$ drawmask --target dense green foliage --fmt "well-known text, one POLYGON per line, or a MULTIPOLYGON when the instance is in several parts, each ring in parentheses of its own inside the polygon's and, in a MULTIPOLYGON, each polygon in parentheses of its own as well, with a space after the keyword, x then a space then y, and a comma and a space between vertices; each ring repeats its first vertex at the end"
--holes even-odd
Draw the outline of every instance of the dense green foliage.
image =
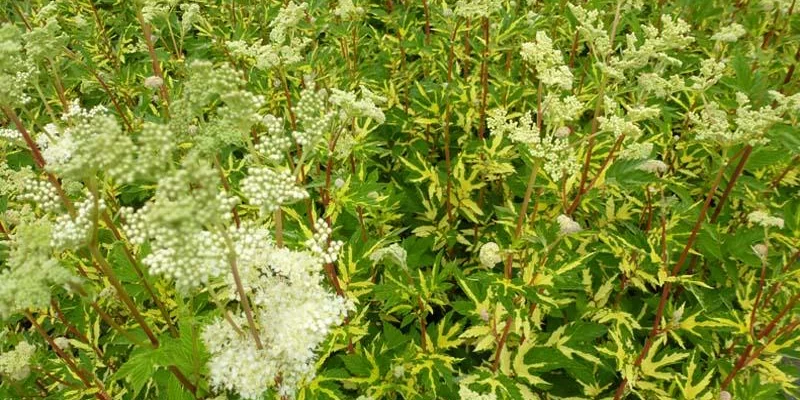
POLYGON ((797 359, 800 355, 800 78, 800 5, 794 0, 307 0, 0 0, 0 318, 0 398, 109 399, 273 398, 324 399, 780 399, 799 394, 797 359))

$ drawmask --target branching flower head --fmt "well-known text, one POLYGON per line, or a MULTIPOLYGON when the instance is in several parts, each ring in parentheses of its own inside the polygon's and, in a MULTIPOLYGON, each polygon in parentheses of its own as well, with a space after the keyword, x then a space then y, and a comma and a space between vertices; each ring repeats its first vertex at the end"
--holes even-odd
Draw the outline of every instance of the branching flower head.
POLYGON ((564 64, 561 52, 553 47, 553 43, 549 36, 543 31, 536 32, 536 41, 523 43, 521 50, 521 55, 523 60, 532 64, 535 68, 539 77, 543 84, 549 87, 557 87, 564 90, 572 90, 573 76, 569 68, 564 64))
POLYGON ((766 228, 772 227, 776 227, 780 229, 784 228, 784 220, 781 218, 772 216, 766 212, 759 210, 750 213, 747 217, 749 222, 759 225, 766 228))
POLYGON ((737 23, 730 23, 732 24, 727 24, 719 29, 711 38, 713 40, 731 43, 736 42, 740 38, 746 34, 745 28, 741 25, 737 23))
POLYGON ((52 288, 62 285, 74 279, 68 271, 62 267, 59 261, 52 257, 52 249, 50 245, 52 232, 52 226, 46 221, 40 220, 27 224, 18 225, 10 241, 10 251, 6 262, 8 267, 0 272, 0 318, 5 319, 18 312, 25 310, 46 308, 50 302, 52 288))
POLYGON ((36 347, 23 340, 13 350, 0 354, 0 374, 9 379, 15 381, 21 381, 27 378, 30 374, 31 370, 30 365, 31 359, 35 353, 36 347))

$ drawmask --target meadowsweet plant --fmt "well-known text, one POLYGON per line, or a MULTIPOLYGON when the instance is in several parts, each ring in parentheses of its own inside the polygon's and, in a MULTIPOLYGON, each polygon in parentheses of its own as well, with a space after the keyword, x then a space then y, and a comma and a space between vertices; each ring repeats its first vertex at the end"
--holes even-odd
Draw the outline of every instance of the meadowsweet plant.
POLYGON ((135 0, 6 0, 0 8, 0 398, 397 400, 606 399, 768 400, 800 397, 800 78, 800 5, 792 0, 336 0, 135 0))

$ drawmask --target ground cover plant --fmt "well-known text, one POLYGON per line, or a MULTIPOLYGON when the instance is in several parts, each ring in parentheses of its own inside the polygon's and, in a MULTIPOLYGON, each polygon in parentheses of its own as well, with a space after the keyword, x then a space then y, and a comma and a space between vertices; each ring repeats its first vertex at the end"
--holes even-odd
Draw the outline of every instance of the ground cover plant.
POLYGON ((0 398, 107 399, 698 399, 782 399, 798 395, 800 343, 800 78, 800 5, 794 0, 337 0, 1 0, 0 33, 0 398))

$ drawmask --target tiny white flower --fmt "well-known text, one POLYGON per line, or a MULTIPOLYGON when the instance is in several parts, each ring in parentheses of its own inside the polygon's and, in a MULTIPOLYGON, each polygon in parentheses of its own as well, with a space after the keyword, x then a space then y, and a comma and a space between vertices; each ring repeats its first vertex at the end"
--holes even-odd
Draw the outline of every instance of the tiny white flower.
POLYGON ((582 229, 578 223, 568 216, 564 214, 562 214, 557 217, 557 222, 560 228, 560 233, 564 235, 568 235, 580 232, 582 229))
POLYGON ((150 76, 144 79, 144 86, 150 89, 156 89, 162 86, 164 82, 162 78, 157 76, 150 76))
POLYGON ((640 164, 637 168, 640 170, 656 174, 662 174, 667 171, 668 167, 663 161, 659 160, 652 159, 644 162, 640 164))
POLYGON ((502 261, 500 253, 500 248, 498 244, 494 242, 489 242, 482 245, 479 254, 479 258, 482 266, 486 268, 492 268, 498 263, 502 261))

